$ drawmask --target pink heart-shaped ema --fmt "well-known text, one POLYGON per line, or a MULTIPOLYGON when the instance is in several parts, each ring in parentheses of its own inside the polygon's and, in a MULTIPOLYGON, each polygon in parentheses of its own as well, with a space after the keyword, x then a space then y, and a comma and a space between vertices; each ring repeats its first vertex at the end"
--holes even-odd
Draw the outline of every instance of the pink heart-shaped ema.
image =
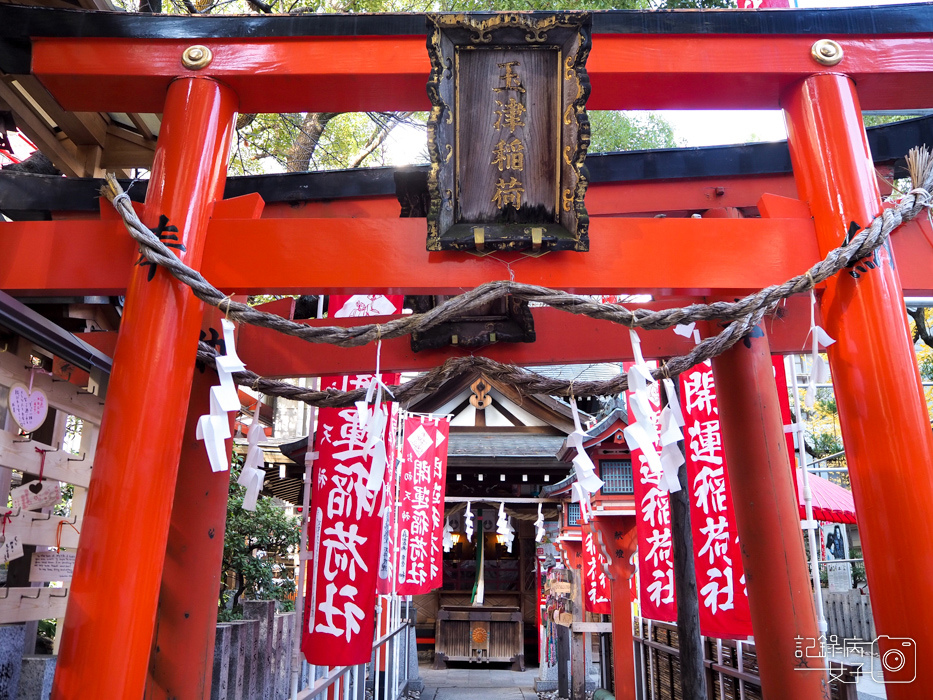
POLYGON ((24 432, 31 433, 38 429, 45 422, 48 412, 48 401, 44 392, 38 388, 31 391, 23 384, 12 384, 9 393, 9 409, 14 420, 24 432))

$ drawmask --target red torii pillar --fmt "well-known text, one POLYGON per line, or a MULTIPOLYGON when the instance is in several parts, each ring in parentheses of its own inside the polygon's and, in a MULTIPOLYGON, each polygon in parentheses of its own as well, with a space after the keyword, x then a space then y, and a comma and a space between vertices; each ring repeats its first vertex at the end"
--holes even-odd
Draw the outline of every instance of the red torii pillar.
MULTIPOLYGON (((208 700, 211 694, 218 601, 221 579, 230 472, 213 472, 203 443, 195 437, 199 417, 210 412, 210 389, 219 382, 215 371, 209 369, 194 372, 171 516, 145 700, 208 700)), ((205 313, 219 332, 221 314, 214 308, 205 313)), ((236 412, 230 414, 229 424, 232 432, 236 412)))
POLYGON ((762 689, 766 700, 820 700, 829 694, 826 672, 814 669, 822 666, 823 658, 799 659, 794 655, 799 647, 806 653, 807 643, 798 644, 797 639, 816 641, 819 635, 813 595, 806 563, 793 473, 789 461, 767 335, 763 332, 757 337, 749 337, 712 360, 724 447, 739 534, 762 689), (808 662, 811 670, 803 670, 808 662))
MULTIPOLYGON (((143 697, 145 686, 187 405, 203 306, 186 287, 161 269, 147 282, 148 266, 137 266, 131 278, 112 373, 68 606, 52 697, 61 700, 143 697)), ((167 92, 162 125, 147 197, 145 221, 156 226, 161 215, 168 217, 168 225, 177 227, 178 241, 187 248, 178 256, 194 269, 200 266, 211 205, 222 196, 237 104, 236 94, 216 80, 193 77, 189 74, 172 82, 167 92)))
MULTIPOLYGON (((873 615, 880 636, 909 639, 904 668, 897 676, 905 682, 916 668, 915 681, 885 685, 890 700, 927 698, 933 678, 933 599, 925 594, 933 577, 933 518, 929 517, 933 494, 933 434, 910 334, 900 283, 889 244, 884 246, 868 259, 826 281, 820 305, 826 331, 837 341, 828 351, 870 588, 873 615)), ((809 202, 814 218, 821 255, 841 244, 853 221, 859 228, 868 225, 882 207, 854 83, 845 75, 827 73, 812 76, 785 93, 783 100, 791 158, 800 196, 809 202)), ((894 647, 886 638, 881 643, 883 654, 894 647)))

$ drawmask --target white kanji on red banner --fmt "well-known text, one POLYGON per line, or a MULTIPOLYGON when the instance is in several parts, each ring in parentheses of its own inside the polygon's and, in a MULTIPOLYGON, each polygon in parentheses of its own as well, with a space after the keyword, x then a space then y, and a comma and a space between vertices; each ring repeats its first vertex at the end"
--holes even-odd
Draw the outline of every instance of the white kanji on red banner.
MULTIPOLYGON (((309 556, 302 649, 309 662, 320 665, 351 665, 369 661, 373 636, 376 586, 383 540, 382 516, 385 509, 385 496, 382 482, 370 490, 369 477, 373 463, 370 430, 375 423, 359 420, 356 407, 340 409, 326 408, 320 410, 315 445, 319 455, 315 463, 311 508, 309 515, 309 556)), ((345 391, 368 386, 373 375, 357 375, 352 377, 333 377, 322 380, 322 389, 335 388, 345 391)), ((384 376, 384 381, 396 383, 399 375, 384 376)), ((385 431, 391 434, 393 422, 389 421, 385 431)), ((387 435, 374 436, 376 441, 385 440, 387 435)))
POLYGON ((412 595, 426 593, 442 586, 444 504, 446 477, 447 449, 449 434, 449 416, 414 415, 404 418, 398 493, 398 554, 396 592, 401 595, 412 595))
POLYGON ((600 544, 598 540, 598 536, 592 523, 588 522, 582 526, 583 540, 582 548, 583 558, 584 604, 586 611, 598 614, 611 614, 610 582, 607 574, 608 562, 600 544))
POLYGON ((700 624, 703 635, 721 638, 745 638, 752 634, 750 615, 736 524, 723 448, 713 372, 708 360, 680 375, 681 404, 686 422, 685 448, 687 462, 686 466, 691 496, 690 504, 697 585, 700 599, 700 624))
MULTIPOLYGON (((674 583, 673 556, 670 521, 670 500, 660 465, 653 466, 639 449, 632 449, 631 454, 633 469, 634 494, 637 513, 638 555, 641 611, 645 618, 669 622, 676 621, 676 603, 674 583)), ((658 384, 649 387, 649 401, 656 434, 659 430, 661 402, 658 384)), ((629 415, 632 415, 631 397, 628 392, 626 396, 629 415)), ((624 363, 623 368, 626 372, 632 363, 624 363)), ((657 365, 653 362, 648 362, 652 367, 657 365)))

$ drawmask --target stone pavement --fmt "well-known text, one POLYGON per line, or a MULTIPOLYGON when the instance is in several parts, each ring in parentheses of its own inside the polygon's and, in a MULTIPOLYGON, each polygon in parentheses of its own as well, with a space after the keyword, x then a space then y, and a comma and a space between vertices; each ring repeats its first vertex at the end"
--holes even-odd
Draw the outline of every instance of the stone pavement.
POLYGON ((452 668, 444 670, 435 670, 429 666, 422 665, 418 670, 425 687, 421 694, 421 700, 528 700, 539 700, 534 690, 534 680, 537 669, 530 669, 523 672, 515 672, 508 669, 479 667, 471 668, 452 668))

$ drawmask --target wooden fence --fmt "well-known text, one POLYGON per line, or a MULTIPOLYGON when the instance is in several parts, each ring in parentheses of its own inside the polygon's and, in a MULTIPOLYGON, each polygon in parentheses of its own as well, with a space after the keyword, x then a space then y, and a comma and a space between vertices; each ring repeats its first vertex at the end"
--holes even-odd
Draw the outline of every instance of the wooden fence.
POLYGON ((828 626, 828 636, 837 636, 841 644, 843 639, 857 639, 865 641, 873 641, 877 636, 874 624, 869 596, 856 589, 847 592, 829 593, 824 589, 822 593, 824 606, 824 612, 828 626))
MULTIPOLYGON (((295 613, 275 614, 275 603, 271 601, 247 601, 243 603, 244 620, 218 624, 216 637, 211 689, 211 700, 284 700, 288 698, 294 645, 295 613)), ((311 667, 302 660, 302 672, 306 686, 311 667)))
MULTIPOLYGON (((634 634, 636 658, 636 682, 639 700, 677 700, 681 697, 679 653, 676 626, 635 617, 634 634)), ((762 700, 762 696, 754 643, 703 637, 705 674, 708 700, 762 700)), ((833 663, 835 679, 830 682, 831 700, 857 700, 855 668, 833 663)))

